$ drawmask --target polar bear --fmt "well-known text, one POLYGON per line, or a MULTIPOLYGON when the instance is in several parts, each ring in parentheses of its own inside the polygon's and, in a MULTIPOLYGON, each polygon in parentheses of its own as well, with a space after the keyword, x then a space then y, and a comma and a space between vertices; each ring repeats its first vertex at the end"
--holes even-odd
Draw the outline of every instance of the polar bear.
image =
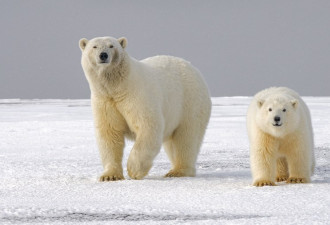
POLYGON ((313 173, 315 162, 313 148, 313 133, 310 114, 308 107, 298 94, 294 91, 285 87, 272 87, 259 92, 254 97, 248 109, 247 116, 247 125, 250 144, 250 156, 251 168, 253 179, 253 185, 258 186, 271 185, 275 185, 275 181, 287 181, 287 183, 303 183, 310 182, 310 178, 313 173))
POLYGON ((211 100, 207 86, 199 71, 188 62, 179 58, 168 56, 156 56, 139 61, 131 57, 126 51, 127 38, 98 37, 91 40, 81 39, 79 45, 82 52, 81 63, 91 91, 91 100, 98 145, 104 169, 104 173, 100 176, 100 181, 124 180, 122 164, 123 150, 125 143, 125 137, 135 141, 134 145, 130 153, 127 164, 128 175, 134 179, 141 179, 147 175, 154 159, 161 149, 162 143, 172 164, 172 169, 164 176, 169 177, 195 176, 195 164, 210 116, 211 108, 211 100))

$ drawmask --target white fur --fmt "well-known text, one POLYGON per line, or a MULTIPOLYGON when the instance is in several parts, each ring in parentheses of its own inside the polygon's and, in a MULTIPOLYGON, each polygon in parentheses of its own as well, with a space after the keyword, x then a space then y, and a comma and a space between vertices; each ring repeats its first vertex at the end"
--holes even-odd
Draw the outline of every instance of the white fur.
POLYGON ((261 91, 255 95, 248 109, 247 118, 247 122, 248 134, 250 142, 250 152, 251 168, 254 186, 274 185, 276 181, 286 181, 292 183, 299 183, 310 182, 310 178, 313 172, 315 163, 313 148, 313 134, 310 114, 307 106, 298 94, 289 88, 281 87, 274 87, 261 91), (282 126, 276 126, 275 116, 282 118, 278 124, 282 126))
POLYGON ((125 50, 127 43, 126 38, 117 39, 110 37, 103 37, 90 40, 81 39, 79 43, 82 53, 82 65, 91 90, 91 98, 98 144, 104 168, 104 172, 100 179, 102 181, 123 179, 122 159, 125 137, 135 140, 135 143, 130 153, 127 165, 128 175, 134 179, 141 179, 147 175, 152 165, 153 160, 159 152, 163 142, 166 151, 172 163, 173 167, 166 176, 195 176, 195 164, 206 128, 210 117, 211 105, 208 89, 199 71, 188 62, 176 57, 166 56, 156 56, 139 61, 129 56, 125 50), (106 63, 100 63, 99 56, 101 52, 106 52, 109 56, 106 63))

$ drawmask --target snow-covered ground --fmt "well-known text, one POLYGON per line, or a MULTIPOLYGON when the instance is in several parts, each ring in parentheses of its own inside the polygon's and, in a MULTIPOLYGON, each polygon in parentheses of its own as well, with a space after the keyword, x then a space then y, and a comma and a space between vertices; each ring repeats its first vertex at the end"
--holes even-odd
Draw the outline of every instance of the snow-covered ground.
MULTIPOLYGON (((92 116, 89 100, 0 100, 0 224, 128 224, 132 223, 145 224, 270 224, 330 224, 330 98, 304 98, 311 110, 315 136, 316 171, 311 184, 292 184, 278 183, 278 186, 257 188, 252 186, 249 165, 249 153, 245 122, 247 106, 251 99, 247 97, 213 98, 213 106, 212 115, 197 164, 198 175, 194 178, 162 178, 170 168, 170 164, 163 150, 158 156, 148 176, 143 180, 130 180, 125 169, 126 180, 117 182, 99 183, 96 178, 101 174, 102 169, 94 135, 92 116)), ((128 142, 125 149, 124 168, 133 142, 128 142)))

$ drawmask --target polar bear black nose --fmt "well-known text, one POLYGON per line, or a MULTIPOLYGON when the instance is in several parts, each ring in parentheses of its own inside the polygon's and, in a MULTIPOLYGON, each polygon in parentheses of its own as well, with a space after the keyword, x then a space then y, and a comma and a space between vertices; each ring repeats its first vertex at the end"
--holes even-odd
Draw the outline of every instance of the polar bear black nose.
POLYGON ((279 116, 275 116, 274 119, 275 122, 279 122, 281 119, 279 116))
POLYGON ((108 54, 106 52, 102 52, 99 56, 101 60, 106 60, 108 58, 108 54))

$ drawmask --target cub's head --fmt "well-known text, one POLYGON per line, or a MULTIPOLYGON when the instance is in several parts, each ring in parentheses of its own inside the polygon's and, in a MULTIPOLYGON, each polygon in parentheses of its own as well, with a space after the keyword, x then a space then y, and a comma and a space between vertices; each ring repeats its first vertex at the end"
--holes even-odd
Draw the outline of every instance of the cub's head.
POLYGON ((108 67, 117 65, 121 62, 123 55, 124 50, 127 45, 127 39, 123 37, 123 38, 116 39, 112 37, 99 37, 89 40, 85 38, 80 39, 79 44, 80 48, 82 52, 82 65, 85 71, 85 67, 93 67, 94 70, 103 70, 108 67))
POLYGON ((277 98, 258 99, 256 103, 257 107, 256 122, 259 128, 265 132, 275 137, 279 137, 280 138, 285 136, 293 132, 298 126, 300 122, 300 116, 298 108, 299 108, 299 101, 296 99, 291 99, 287 97, 279 97, 277 98))

